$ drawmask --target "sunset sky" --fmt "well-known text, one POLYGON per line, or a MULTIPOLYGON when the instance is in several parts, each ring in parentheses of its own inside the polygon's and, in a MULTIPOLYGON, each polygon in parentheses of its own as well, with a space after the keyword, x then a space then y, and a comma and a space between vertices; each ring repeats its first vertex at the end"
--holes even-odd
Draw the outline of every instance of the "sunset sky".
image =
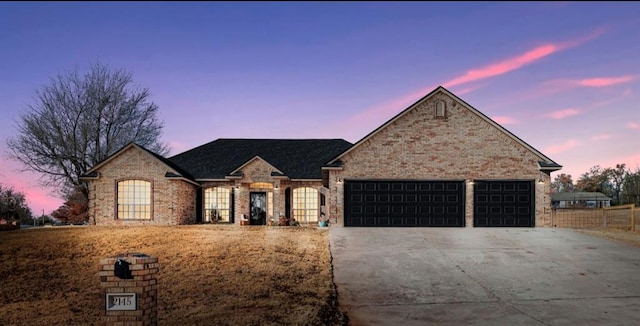
POLYGON ((438 86, 443 86, 564 167, 558 173, 572 174, 574 181, 592 166, 612 167, 623 162, 633 170, 640 168, 640 2, 211 2, 0 2, 0 183, 25 193, 33 214, 48 214, 63 203, 54 190, 38 186, 38 175, 18 172, 23 166, 7 159, 6 139, 16 136, 15 122, 33 100, 34 93, 56 75, 77 68, 83 72, 97 60, 113 68, 130 70, 136 83, 150 90, 165 126, 162 141, 169 143, 172 155, 219 138, 343 138, 353 143, 438 86))

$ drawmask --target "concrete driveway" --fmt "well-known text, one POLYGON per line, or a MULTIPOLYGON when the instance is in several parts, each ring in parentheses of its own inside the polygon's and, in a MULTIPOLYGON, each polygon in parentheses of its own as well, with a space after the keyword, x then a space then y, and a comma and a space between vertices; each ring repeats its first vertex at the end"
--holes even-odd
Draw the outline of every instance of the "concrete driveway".
POLYGON ((351 325, 640 325, 640 248, 578 233, 568 229, 546 228, 354 228, 332 227, 329 233, 339 305, 347 311, 351 325))

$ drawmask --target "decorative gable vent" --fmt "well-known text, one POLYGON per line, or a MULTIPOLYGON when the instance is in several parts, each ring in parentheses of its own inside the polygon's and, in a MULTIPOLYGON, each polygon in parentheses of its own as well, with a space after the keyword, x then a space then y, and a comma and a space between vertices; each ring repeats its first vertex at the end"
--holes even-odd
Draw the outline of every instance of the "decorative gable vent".
POLYGON ((446 116, 446 105, 444 101, 440 100, 435 103, 435 117, 438 118, 445 118, 446 116))

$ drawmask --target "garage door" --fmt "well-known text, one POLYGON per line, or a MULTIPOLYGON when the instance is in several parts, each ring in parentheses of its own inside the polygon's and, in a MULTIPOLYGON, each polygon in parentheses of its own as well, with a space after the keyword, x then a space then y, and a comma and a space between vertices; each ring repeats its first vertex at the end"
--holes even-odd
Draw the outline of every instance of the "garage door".
POLYGON ((344 222, 345 226, 385 227, 390 226, 405 227, 410 226, 453 227, 464 227, 464 181, 415 181, 345 180, 344 187, 345 217, 344 222))
POLYGON ((474 226, 479 227, 531 227, 535 226, 534 202, 534 190, 533 181, 476 181, 474 185, 474 226))

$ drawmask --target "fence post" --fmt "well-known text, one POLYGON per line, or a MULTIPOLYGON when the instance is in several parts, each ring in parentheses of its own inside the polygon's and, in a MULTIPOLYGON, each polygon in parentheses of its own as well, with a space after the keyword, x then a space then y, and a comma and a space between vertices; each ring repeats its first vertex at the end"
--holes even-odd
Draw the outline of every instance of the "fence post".
POLYGON ((631 208, 631 231, 634 232, 635 230, 635 223, 636 225, 635 218, 635 204, 633 204, 633 206, 631 208))
POLYGON ((603 225, 605 229, 607 227, 606 214, 606 210, 603 208, 601 208, 602 211, 603 225))

